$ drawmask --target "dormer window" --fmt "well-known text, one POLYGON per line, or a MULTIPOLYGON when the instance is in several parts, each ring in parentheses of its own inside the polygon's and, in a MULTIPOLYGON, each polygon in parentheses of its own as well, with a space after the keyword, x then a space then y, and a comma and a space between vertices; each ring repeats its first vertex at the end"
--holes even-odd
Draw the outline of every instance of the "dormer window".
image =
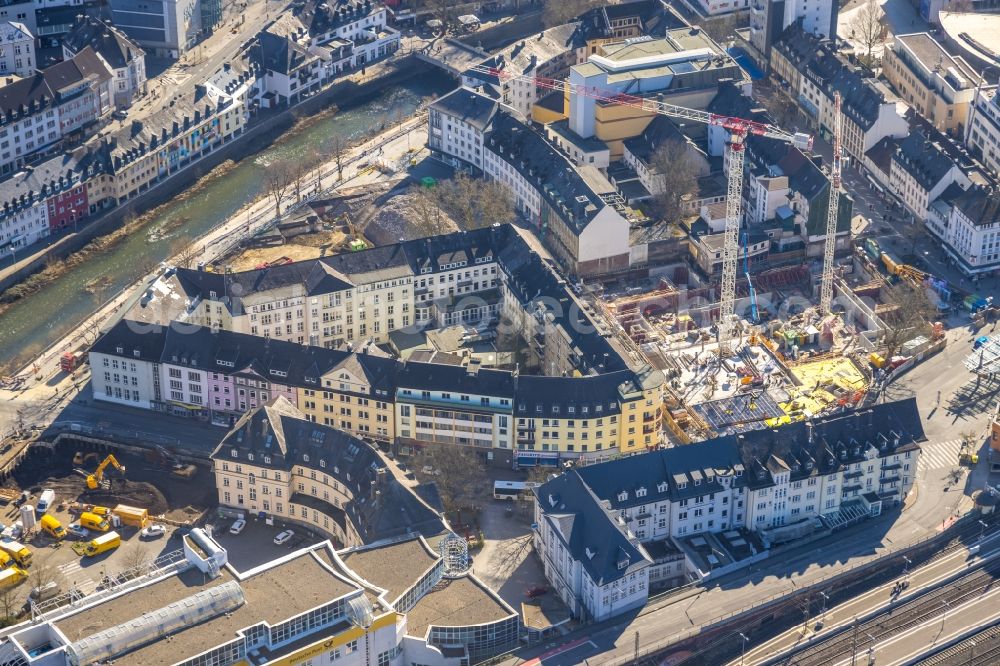
POLYGON ((628 498, 628 492, 626 491, 621 491, 618 495, 618 500, 621 501, 626 501, 628 498))
POLYGON ((309 462, 310 458, 308 454, 303 454, 302 458, 304 462, 309 462))
POLYGON ((237 458, 238 456, 238 451, 236 448, 232 448, 234 449, 231 449, 231 457, 233 458, 237 458))
POLYGON ((667 492, 668 488, 668 484, 666 482, 662 482, 657 485, 657 488, 658 492, 662 493, 667 492))
POLYGON ((617 564, 619 571, 628 567, 630 562, 627 557, 623 557, 623 558, 618 560, 617 564))
POLYGON ((247 459, 249 460, 247 461, 252 461, 254 460, 254 456, 253 453, 248 453, 247 459))
POLYGON ((138 358, 141 354, 139 349, 134 349, 133 352, 134 357, 138 358))
POLYGON ((263 458, 263 462, 266 464, 270 464, 271 462, 271 457, 265 455, 263 458))
POLYGON ((687 488, 687 483, 686 481, 682 481, 677 483, 677 486, 679 490, 683 490, 687 488))
POLYGON ((701 480, 699 479, 695 479, 694 481, 694 485, 696 486, 700 486, 701 484, 701 480))
POLYGON ((117 345, 115 349, 116 349, 116 353, 121 354, 123 353, 123 348, 121 345, 117 345))
POLYGON ((325 459, 320 459, 319 464, 321 468, 326 468, 326 464, 325 459))
POLYGON ((636 497, 644 497, 647 495, 647 491, 645 487, 641 487, 636 490, 636 497))

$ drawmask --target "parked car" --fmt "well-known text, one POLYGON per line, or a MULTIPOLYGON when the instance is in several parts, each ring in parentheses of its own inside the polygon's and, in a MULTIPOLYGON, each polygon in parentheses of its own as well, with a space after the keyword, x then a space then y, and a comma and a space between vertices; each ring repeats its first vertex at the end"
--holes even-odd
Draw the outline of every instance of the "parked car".
POLYGON ((244 529, 246 525, 246 521, 243 519, 237 519, 231 526, 229 530, 231 534, 236 535, 240 534, 244 529))
POLYGON ((143 528, 140 532, 140 538, 145 539, 152 539, 161 537, 166 534, 166 529, 164 525, 158 524, 153 524, 143 528))
POLYGON ((282 545, 289 541, 293 537, 295 533, 291 530, 285 530, 277 535, 273 540, 275 545, 282 545))
POLYGON ((67 531, 74 536, 83 539, 88 539, 90 535, 90 530, 81 526, 79 522, 72 522, 67 527, 67 531))

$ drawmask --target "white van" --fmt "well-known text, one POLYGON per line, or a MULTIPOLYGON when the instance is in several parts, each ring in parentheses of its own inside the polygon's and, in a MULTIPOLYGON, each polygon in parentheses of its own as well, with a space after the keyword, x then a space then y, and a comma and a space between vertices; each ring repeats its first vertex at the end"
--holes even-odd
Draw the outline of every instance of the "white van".
POLYGON ((55 494, 53 489, 45 489, 41 494, 36 505, 36 510, 37 514, 44 514, 51 508, 55 501, 55 494))

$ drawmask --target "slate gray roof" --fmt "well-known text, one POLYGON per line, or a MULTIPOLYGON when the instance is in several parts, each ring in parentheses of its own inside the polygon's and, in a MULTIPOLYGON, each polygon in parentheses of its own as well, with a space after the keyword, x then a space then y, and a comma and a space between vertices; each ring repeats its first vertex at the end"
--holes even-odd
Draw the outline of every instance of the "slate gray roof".
POLYGON ((995 186, 974 185, 952 199, 952 203, 976 226, 984 226, 1000 222, 1000 194, 995 186))
POLYGON ((534 492, 544 520, 548 520, 561 541, 597 585, 606 585, 650 564, 652 560, 636 538, 629 535, 615 514, 605 508, 581 477, 575 468, 537 487, 534 492))
POLYGON ((212 460, 251 461, 255 465, 289 472, 293 466, 303 466, 334 478, 353 494, 353 499, 338 506, 310 495, 295 492, 289 501, 322 510, 344 528, 348 519, 366 544, 410 532, 430 537, 445 531, 445 525, 440 516, 399 483, 370 445, 340 430, 311 422, 282 396, 270 403, 245 414, 226 435, 212 454, 212 460))
POLYGON ((134 60, 144 58, 145 54, 144 50, 131 40, 122 32, 113 26, 110 21, 106 21, 90 16, 85 16, 62 40, 64 46, 74 53, 78 53, 88 46, 103 57, 113 69, 118 69, 126 67, 134 60))
POLYGON ((481 130, 485 129, 499 108, 499 104, 495 100, 464 87, 459 87, 430 104, 430 109, 437 109, 466 122, 481 130))

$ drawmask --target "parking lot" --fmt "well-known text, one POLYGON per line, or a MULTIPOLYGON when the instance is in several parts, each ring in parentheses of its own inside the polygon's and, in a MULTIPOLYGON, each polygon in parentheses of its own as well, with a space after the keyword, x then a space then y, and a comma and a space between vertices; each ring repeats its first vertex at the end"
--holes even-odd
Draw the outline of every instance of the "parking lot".
MULTIPOLYGON (((32 560, 28 569, 28 579, 0 594, 0 610, 14 614, 26 604, 30 590, 35 586, 55 582, 62 594, 74 588, 84 594, 90 594, 99 588, 103 579, 139 565, 146 564, 168 553, 181 549, 178 530, 171 526, 166 526, 165 534, 156 538, 141 539, 137 527, 123 526, 114 529, 121 537, 121 546, 92 557, 80 557, 72 548, 74 543, 87 541, 102 534, 93 530, 87 539, 70 534, 60 542, 36 526, 29 534, 20 536, 18 540, 32 551, 32 560)), ((77 519, 67 511, 55 507, 47 513, 56 518, 65 527, 77 519)), ((10 503, 2 511, 3 522, 7 526, 18 519, 18 510, 10 503)))
POLYGON ((264 520, 248 516, 245 528, 237 535, 231 534, 230 529, 234 519, 215 519, 207 528, 215 540, 227 550, 229 562, 239 571, 247 571, 268 562, 306 546, 324 541, 326 537, 311 532, 298 525, 286 525, 275 519, 274 525, 267 525, 264 520), (287 529, 294 531, 294 536, 288 541, 280 546, 274 544, 274 539, 278 534, 287 529))

